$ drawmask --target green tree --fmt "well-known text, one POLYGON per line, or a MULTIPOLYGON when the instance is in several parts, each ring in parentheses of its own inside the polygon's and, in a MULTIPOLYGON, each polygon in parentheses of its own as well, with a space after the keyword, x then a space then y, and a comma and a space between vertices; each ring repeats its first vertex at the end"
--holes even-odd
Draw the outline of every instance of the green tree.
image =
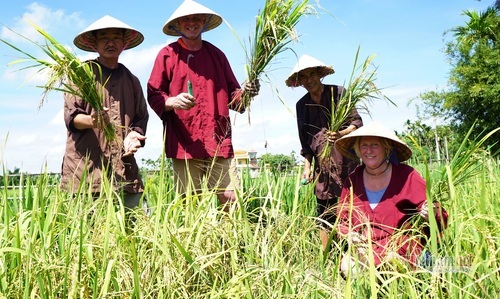
POLYGON ((290 155, 278 154, 270 154, 266 153, 259 158, 259 165, 262 169, 268 167, 271 171, 271 172, 276 174, 286 172, 290 170, 294 167, 296 163, 294 155, 294 151, 290 155))
MULTIPOLYGON (((494 7, 490 7, 485 12, 464 11, 464 15, 469 18, 464 26, 456 26, 446 33, 453 33, 454 40, 447 43, 445 50, 451 64, 451 68, 448 86, 448 90, 427 92, 419 96, 425 106, 424 113, 420 119, 433 118, 437 116, 448 123, 453 132, 458 136, 457 141, 461 140, 460 136, 465 136, 469 129, 473 127, 475 137, 485 134, 500 126, 500 48, 499 44, 500 24, 500 18, 499 11, 494 7)), ((498 153, 499 148, 498 137, 493 137, 485 142, 485 147, 492 147, 494 153, 498 153)))
POLYGON ((164 168, 164 169, 168 171, 172 171, 173 167, 172 164, 172 160, 168 158, 166 158, 164 154, 162 154, 155 160, 154 160, 150 158, 147 159, 143 158, 141 159, 142 165, 140 168, 141 174, 145 177, 151 172, 160 171, 162 168, 162 164, 164 168))
POLYGON ((468 10, 463 12, 469 19, 465 26, 458 26, 451 29, 450 32, 453 32, 456 39, 455 44, 464 48, 465 52, 469 52, 473 50, 474 46, 484 41, 493 42, 497 41, 498 37, 498 19, 497 11, 494 7, 490 7, 484 12, 479 12, 468 10))
POLYGON ((450 152, 454 152, 460 141, 455 139, 450 126, 446 125, 436 125, 434 128, 426 124, 419 120, 413 122, 408 119, 405 124, 405 130, 401 133, 396 132, 397 135, 405 142, 409 145, 413 153, 412 159, 419 161, 425 161, 429 162, 434 161, 444 161, 449 159, 450 152))

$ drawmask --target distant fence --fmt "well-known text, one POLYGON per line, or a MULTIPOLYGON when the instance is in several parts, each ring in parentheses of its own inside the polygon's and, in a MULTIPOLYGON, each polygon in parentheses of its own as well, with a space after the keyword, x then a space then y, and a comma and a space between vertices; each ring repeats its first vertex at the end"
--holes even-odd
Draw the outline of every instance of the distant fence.
MULTIPOLYGON (((0 175, 0 188, 6 188, 9 190, 16 190, 23 186, 26 181, 34 182, 41 176, 46 176, 50 177, 47 187, 55 187, 59 183, 61 175, 59 172, 51 172, 47 173, 11 173, 0 175), (7 184, 5 184, 5 175, 7 178, 7 184)), ((255 171, 251 175, 253 178, 264 170, 269 172, 272 168, 268 165, 263 166, 265 167, 261 167, 251 170, 255 171)), ((161 170, 157 169, 144 169, 140 172, 146 176, 152 175, 157 173, 161 170)), ((297 165, 286 169, 289 171, 285 174, 294 175, 297 170, 302 166, 297 165)), ((250 169, 247 164, 246 166, 237 165, 241 175, 243 169, 250 169)))
POLYGON ((51 187, 56 186, 55 182, 58 182, 60 178, 60 173, 46 173, 40 174, 18 173, 13 173, 0 176, 0 188, 6 188, 9 190, 14 190, 18 189, 24 185, 24 182, 29 181, 33 182, 37 180, 41 176, 47 176, 51 178, 48 181, 49 185, 46 186, 51 187), (5 185, 5 175, 7 178, 7 185, 5 185))

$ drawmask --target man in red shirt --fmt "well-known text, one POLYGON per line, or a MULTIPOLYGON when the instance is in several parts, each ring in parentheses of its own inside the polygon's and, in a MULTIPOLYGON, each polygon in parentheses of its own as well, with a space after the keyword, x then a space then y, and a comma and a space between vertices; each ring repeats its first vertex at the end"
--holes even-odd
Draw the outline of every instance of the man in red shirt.
POLYGON ((241 88, 224 53, 214 45, 202 39, 201 34, 220 25, 222 21, 221 16, 209 9, 191 0, 183 2, 165 24, 162 30, 166 35, 180 36, 178 40, 161 49, 156 58, 147 86, 148 102, 151 107, 163 121, 165 140, 165 153, 168 158, 172 158, 177 188, 184 195, 190 194, 189 190, 200 191, 202 184, 202 178, 206 176, 209 188, 216 191, 221 204, 225 205, 225 210, 229 209, 228 203, 235 200, 234 191, 238 183, 237 169, 230 167, 233 156, 232 134, 229 109, 238 110, 237 106, 243 93, 248 92, 252 97, 258 94, 259 83, 246 84, 241 88), (188 182, 193 182, 194 186, 190 186, 188 182))

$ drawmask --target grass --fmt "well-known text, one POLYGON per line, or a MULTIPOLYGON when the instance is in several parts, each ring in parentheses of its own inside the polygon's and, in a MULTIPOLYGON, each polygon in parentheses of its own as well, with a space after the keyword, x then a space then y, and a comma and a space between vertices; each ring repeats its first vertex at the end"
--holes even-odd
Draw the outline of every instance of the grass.
MULTIPOLYGON (((96 201, 86 194, 74 198, 64 193, 56 186, 46 186, 48 176, 22 180, 15 198, 7 199, 6 195, 13 196, 3 188, 0 211, 0 298, 351 298, 423 298, 494 298, 500 286, 500 248, 499 244, 500 212, 500 163, 485 155, 476 173, 451 188, 453 197, 443 203, 450 214, 449 225, 433 256, 434 268, 411 269, 403 265, 391 265, 379 271, 372 269, 365 274, 346 281, 338 273, 339 253, 334 243, 333 250, 323 255, 315 223, 315 201, 310 186, 301 186, 299 175, 276 176, 266 172, 254 179, 243 175, 243 190, 239 193, 240 209, 229 214, 222 213, 216 203, 216 197, 208 192, 185 200, 176 196, 170 174, 165 168, 146 178, 146 195, 154 210, 150 218, 138 212, 135 226, 128 227, 123 207, 118 204, 118 195, 108 187, 96 201)), ((428 172, 436 178, 448 165, 436 165, 428 172)))

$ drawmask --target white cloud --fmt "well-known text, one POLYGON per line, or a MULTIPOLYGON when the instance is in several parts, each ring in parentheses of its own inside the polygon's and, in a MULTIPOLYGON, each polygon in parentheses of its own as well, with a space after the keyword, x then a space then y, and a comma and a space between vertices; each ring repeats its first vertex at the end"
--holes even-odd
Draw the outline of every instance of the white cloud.
POLYGON ((152 66, 157 55, 161 48, 162 48, 167 44, 160 44, 158 45, 154 45, 147 47, 141 47, 141 45, 135 48, 129 50, 125 50, 120 56, 120 63, 124 64, 128 68, 139 78, 143 86, 145 86, 150 75, 152 66))
MULTIPOLYGON (((80 18, 79 13, 66 14, 63 10, 52 10, 49 8, 36 2, 35 2, 27 6, 27 11, 20 18, 16 18, 14 26, 10 27, 12 30, 33 41, 41 41, 44 39, 37 32, 30 22, 35 24, 42 29, 48 32, 51 32, 51 35, 56 36, 55 33, 60 32, 71 26, 73 28, 81 26, 84 21, 80 18)), ((1 37, 17 43, 21 42, 27 41, 21 37, 4 26, 2 26, 1 37)))
MULTIPOLYGON (((54 115, 55 116, 50 119, 49 124, 59 126, 65 126, 64 121, 64 112, 63 108, 62 108, 54 115)), ((60 106, 62 107, 62 105, 60 106)))

